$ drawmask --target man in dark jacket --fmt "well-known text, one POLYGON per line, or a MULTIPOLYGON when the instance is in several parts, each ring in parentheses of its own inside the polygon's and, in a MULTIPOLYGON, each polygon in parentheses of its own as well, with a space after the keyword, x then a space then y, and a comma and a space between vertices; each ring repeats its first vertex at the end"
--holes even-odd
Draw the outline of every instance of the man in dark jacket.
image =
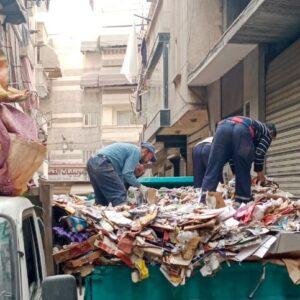
POLYGON ((219 175, 225 163, 231 159, 234 163, 236 179, 236 185, 235 200, 238 202, 247 202, 251 200, 251 175, 250 173, 252 164, 254 161, 254 170, 257 174, 259 181, 264 182, 265 176, 263 171, 265 156, 270 145, 277 133, 275 125, 271 123, 262 123, 256 120, 244 117, 232 117, 224 120, 219 123, 217 129, 212 146, 206 173, 202 185, 203 192, 210 191, 216 191, 219 179, 219 175))
POLYGON ((195 145, 192 152, 193 169, 194 181, 194 186, 197 188, 201 188, 202 186, 203 179, 205 174, 210 154, 213 137, 208 137, 195 145))

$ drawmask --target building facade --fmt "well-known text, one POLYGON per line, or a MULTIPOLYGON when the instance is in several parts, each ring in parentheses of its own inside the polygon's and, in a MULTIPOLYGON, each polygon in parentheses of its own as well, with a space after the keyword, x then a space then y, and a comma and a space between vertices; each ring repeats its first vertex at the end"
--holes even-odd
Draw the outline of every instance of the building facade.
POLYGON ((159 160, 153 169, 153 175, 192 175, 192 169, 191 153, 194 145, 209 134, 208 115, 205 104, 205 91, 200 88, 190 88, 187 82, 189 73, 197 64, 199 58, 205 56, 221 35, 221 18, 222 14, 220 1, 216 0, 205 1, 175 1, 169 0, 159 1, 152 1, 149 16, 150 22, 144 38, 147 51, 147 64, 143 66, 138 86, 137 109, 140 113, 140 117, 144 125, 144 138, 154 143, 159 150, 157 154, 159 160))
POLYGON ((210 131, 214 132, 218 121, 226 117, 237 114, 275 123, 278 129, 278 136, 269 149, 266 164, 267 175, 273 178, 279 183, 282 189, 292 192, 296 195, 300 195, 300 163, 298 155, 300 148, 298 135, 300 128, 300 113, 298 108, 300 104, 300 96, 297 86, 300 79, 299 67, 300 7, 295 1, 279 1, 267 0, 265 1, 223 1, 223 33, 219 40, 208 53, 205 59, 198 60, 198 65, 188 74, 188 86, 207 90, 205 100, 209 111, 210 131))
POLYGON ((299 22, 300 7, 295 1, 267 0, 228 0, 178 1, 158 0, 152 2, 149 17, 151 21, 145 36, 149 62, 143 67, 138 90, 137 107, 144 122, 144 132, 145 138, 156 143, 162 154, 161 161, 153 172, 167 175, 165 168, 166 158, 170 157, 172 173, 177 175, 185 173, 172 160, 175 156, 168 153, 172 147, 180 150, 179 154, 187 163, 186 173, 191 175, 191 150, 195 142, 215 132, 218 121, 232 115, 245 115, 264 121, 272 121, 278 126, 278 138, 273 142, 268 154, 266 165, 267 174, 279 182, 282 188, 300 195, 300 163, 298 155, 300 148, 300 143, 297 137, 300 129, 300 116, 298 107, 300 103, 300 95, 298 90, 299 72, 298 66, 300 29, 299 22))
MULTIPOLYGON (((44 96, 44 92, 48 93, 51 88, 49 78, 55 78, 60 76, 60 66, 55 51, 49 47, 45 25, 43 22, 38 21, 37 17, 40 11, 48 12, 50 0, 37 1, 21 0, 0 0, 0 19, 1 24, 0 31, 0 48, 4 53, 6 57, 8 65, 8 76, 9 80, 8 85, 19 90, 29 90, 29 96, 27 100, 20 103, 10 103, 14 106, 31 117, 35 121, 38 131, 40 140, 44 142, 47 138, 47 132, 46 119, 40 110, 40 101, 44 96)), ((47 162, 45 162, 39 171, 39 175, 47 175, 47 162)), ((38 179, 38 174, 34 177, 38 179)), ((35 183, 38 183, 36 179, 35 183)))
POLYGON ((125 76, 120 73, 126 51, 127 35, 104 35, 99 37, 97 42, 83 42, 81 50, 84 54, 86 65, 82 78, 81 83, 82 88, 86 91, 98 95, 101 106, 101 142, 103 147, 115 142, 127 142, 137 144, 140 142, 140 136, 142 128, 137 119, 134 104, 134 93, 137 85, 129 83, 125 76), (95 68, 99 61, 100 66, 95 68))
POLYGON ((108 36, 99 37, 97 41, 85 41, 78 45, 65 44, 56 46, 63 65, 63 59, 68 59, 76 48, 77 54, 78 68, 74 68, 74 63, 68 64, 62 70, 62 77, 52 81, 52 90, 42 103, 43 112, 51 116, 48 123, 49 179, 57 181, 86 181, 88 178, 85 166, 88 159, 101 148, 112 143, 121 141, 139 144, 141 126, 137 124, 132 104, 132 95, 134 88, 120 72, 126 49, 126 36, 108 36))
MULTIPOLYGON (((40 27, 43 23, 37 21, 36 16, 40 10, 48 11, 50 1, 6 0, 1 0, 0 19, 1 24, 0 33, 0 47, 6 56, 9 68, 9 80, 8 85, 20 90, 27 89, 30 93, 28 100, 19 104, 14 103, 19 109, 33 117, 34 119, 38 119, 39 100, 40 96, 38 79, 40 73, 43 73, 46 81, 53 67, 51 62, 43 56, 41 59, 40 53, 43 53, 40 48, 47 47, 47 41, 40 33, 40 27), (45 68, 45 64, 47 64, 48 69, 45 68)), ((60 72, 58 61, 56 59, 55 66, 58 73, 60 72)), ((51 53, 55 60, 56 58, 55 53, 53 50, 51 53)), ((52 77, 56 77, 55 73, 52 77)), ((42 124, 36 124, 39 126, 42 124)))

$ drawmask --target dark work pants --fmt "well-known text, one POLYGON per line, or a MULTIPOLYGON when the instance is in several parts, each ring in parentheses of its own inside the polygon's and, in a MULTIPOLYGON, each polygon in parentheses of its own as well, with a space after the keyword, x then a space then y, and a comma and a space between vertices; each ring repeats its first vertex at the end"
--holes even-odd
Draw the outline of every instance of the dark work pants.
POLYGON ((202 187, 204 191, 215 191, 218 184, 220 171, 222 170, 225 163, 232 159, 235 167, 236 183, 236 201, 243 202, 243 201, 248 202, 251 198, 251 167, 254 157, 254 144, 249 130, 246 126, 225 121, 218 126, 213 142, 208 164, 202 187))
POLYGON ((210 151, 211 149, 211 143, 202 143, 195 146, 192 153, 193 168, 194 182, 194 186, 197 188, 201 188, 202 186, 203 179, 206 171, 209 158, 210 151))
POLYGON ((92 156, 87 163, 87 171, 89 175, 91 184, 92 184, 95 193, 96 203, 101 205, 106 206, 110 203, 114 206, 124 203, 126 200, 126 192, 125 187, 121 179, 111 164, 108 159, 102 156, 92 156))

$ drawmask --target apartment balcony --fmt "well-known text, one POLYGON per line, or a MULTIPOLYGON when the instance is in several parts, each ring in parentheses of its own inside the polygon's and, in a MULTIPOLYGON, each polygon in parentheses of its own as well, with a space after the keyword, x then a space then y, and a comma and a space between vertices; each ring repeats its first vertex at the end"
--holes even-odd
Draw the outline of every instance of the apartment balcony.
POLYGON ((84 41, 82 42, 81 43, 81 52, 84 54, 88 52, 99 52, 98 41, 84 41))
POLYGON ((152 136, 157 133, 160 129, 171 126, 170 125, 170 110, 168 109, 163 109, 159 110, 147 125, 146 129, 144 133, 144 139, 146 140, 150 140, 152 136))
POLYGON ((84 88, 97 88, 95 87, 107 89, 113 88, 132 87, 136 86, 135 84, 131 84, 126 78, 125 75, 118 73, 103 74, 99 73, 87 73, 82 76, 81 81, 81 87, 84 88))
POLYGON ((62 77, 62 73, 61 71, 60 64, 56 51, 51 46, 47 45, 42 45, 37 49, 39 49, 38 58, 38 63, 43 65, 45 73, 46 72, 48 76, 48 77, 52 79, 62 77))
POLYGON ((300 32, 300 20, 299 5, 298 1, 272 0, 252 0, 248 5, 234 21, 230 27, 225 32, 203 61, 199 61, 198 66, 188 75, 188 84, 190 87, 201 86, 206 86, 214 82, 220 78, 235 66, 239 62, 245 58, 259 43, 267 43, 282 42, 296 39, 300 32))
POLYGON ((49 93, 49 89, 48 78, 44 70, 44 68, 42 64, 37 64, 35 69, 36 81, 36 88, 39 98, 41 98, 42 99, 47 97, 49 93))
POLYGON ((130 104, 131 97, 132 93, 130 91, 126 90, 124 91, 122 91, 110 93, 111 92, 103 93, 102 96, 102 105, 105 106, 111 106, 115 107, 122 106, 129 106, 130 104))

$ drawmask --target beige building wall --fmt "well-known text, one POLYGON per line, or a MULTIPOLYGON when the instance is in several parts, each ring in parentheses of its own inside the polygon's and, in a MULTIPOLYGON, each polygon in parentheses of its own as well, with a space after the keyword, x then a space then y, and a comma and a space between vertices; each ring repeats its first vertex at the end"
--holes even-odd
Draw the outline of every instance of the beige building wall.
POLYGON ((81 76, 85 67, 83 58, 78 41, 63 41, 58 38, 54 42, 54 46, 58 55, 62 68, 62 77, 57 79, 52 79, 52 88, 50 94, 46 98, 41 100, 41 109, 48 119, 48 149, 49 171, 49 179, 58 180, 86 180, 87 178, 85 167, 87 159, 101 147, 101 99, 98 92, 88 91, 81 88, 81 76), (69 174, 64 171, 60 170, 68 170, 69 174))
POLYGON ((105 146, 115 142, 127 142, 137 144, 140 142, 140 134, 142 130, 141 126, 137 121, 136 113, 132 104, 135 85, 131 85, 127 80, 124 75, 120 74, 126 50, 127 36, 114 35, 112 36, 100 36, 97 42, 83 42, 82 49, 84 56, 85 67, 84 74, 84 78, 82 85, 85 90, 91 90, 98 91, 101 96, 101 137, 102 145, 105 146))
POLYGON ((42 111, 49 117, 48 128, 49 169, 50 179, 59 179, 66 180, 66 178, 82 180, 87 179, 85 168, 86 163, 90 156, 106 145, 120 141, 138 144, 140 140, 140 134, 142 127, 138 124, 131 104, 134 88, 124 81, 124 76, 120 75, 120 70, 123 60, 126 47, 123 47, 120 51, 100 50, 96 42, 89 42, 85 48, 81 44, 81 50, 78 44, 68 45, 64 42, 57 41, 56 45, 62 64, 62 77, 52 81, 52 90, 48 97, 41 101, 42 111), (69 170, 69 177, 64 173, 69 170))
MULTIPOLYGON (((159 95, 152 98, 144 96, 142 116, 145 122, 146 137, 148 127, 153 132, 153 126, 157 126, 157 132, 150 140, 155 141, 155 135, 185 135, 187 138, 187 153, 186 160, 187 164, 186 171, 188 175, 192 174, 192 164, 191 157, 192 147, 200 140, 209 135, 208 116, 205 98, 205 89, 190 89, 187 84, 189 72, 196 67, 199 62, 205 58, 208 53, 216 43, 222 34, 222 0, 158 0, 153 2, 150 11, 150 17, 152 21, 146 34, 148 57, 153 53, 157 37, 159 33, 170 33, 170 38, 168 48, 168 98, 170 113, 170 127, 163 128, 158 125, 153 125, 153 120, 160 108, 161 100, 159 95)), ((147 85, 151 84, 151 77, 147 81, 147 85)), ((164 157, 161 164, 165 163, 164 157)), ((160 58, 159 64, 163 64, 160 58)))

